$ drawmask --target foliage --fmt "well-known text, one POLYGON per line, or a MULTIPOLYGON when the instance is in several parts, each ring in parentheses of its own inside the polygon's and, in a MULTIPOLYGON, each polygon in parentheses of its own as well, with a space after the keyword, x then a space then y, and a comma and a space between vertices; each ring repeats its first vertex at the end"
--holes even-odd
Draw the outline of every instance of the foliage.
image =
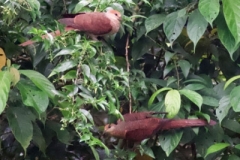
POLYGON ((184 0, 180 1, 174 0, 145 1, 129 0, 110 1, 84 0, 57 0, 53 1, 41 0, 0 0, 1 9, 0 46, 4 51, 0 50, 0 84, 1 142, 1 159, 62 159, 127 159, 148 159, 232 159, 240 158, 239 145, 239 140, 240 127, 239 120, 240 102, 239 69, 240 18, 238 13, 240 2, 232 0, 184 0), (145 140, 138 146, 133 148, 130 144, 103 135, 103 126, 121 117, 130 111, 169 111, 168 118, 202 118, 208 120, 213 119, 219 123, 214 126, 182 129, 160 133, 155 137, 145 140), (65 13, 75 13, 89 11, 104 11, 107 7, 111 7, 121 12, 123 16, 122 27, 116 35, 95 42, 82 33, 64 32, 61 36, 53 37, 48 33, 46 40, 40 37, 50 31, 59 30, 63 31, 63 27, 56 21, 65 13), (24 48, 17 45, 29 39, 33 39, 37 43, 24 48))

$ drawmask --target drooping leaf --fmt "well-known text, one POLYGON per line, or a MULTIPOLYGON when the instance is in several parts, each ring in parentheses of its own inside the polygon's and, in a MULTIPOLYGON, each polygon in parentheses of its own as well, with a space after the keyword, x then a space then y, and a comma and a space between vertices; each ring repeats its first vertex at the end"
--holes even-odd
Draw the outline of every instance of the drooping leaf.
POLYGON ((199 9, 199 10, 204 17, 211 25, 212 26, 213 19, 214 21, 218 15, 220 8, 219 0, 200 0, 198 5, 199 9))
POLYGON ((185 89, 190 90, 200 90, 206 87, 206 86, 200 83, 192 83, 187 85, 183 88, 185 89))
POLYGON ((240 41, 240 16, 239 11, 240 5, 240 1, 230 0, 222 0, 223 6, 223 11, 226 22, 229 29, 235 39, 237 45, 240 41))
POLYGON ((198 42, 204 33, 206 29, 208 24, 204 17, 201 14, 197 8, 189 17, 187 27, 187 32, 189 37, 194 44, 194 51, 195 53, 195 49, 198 42))
POLYGON ((239 43, 236 43, 236 42, 233 35, 231 33, 227 25, 224 17, 222 13, 220 13, 216 20, 218 34, 219 38, 230 54, 230 55, 233 60, 233 54, 237 49, 239 47, 239 43))
POLYGON ((168 64, 168 63, 175 54, 168 51, 166 51, 165 54, 165 56, 164 56, 166 64, 168 64))
POLYGON ((219 104, 219 106, 216 110, 216 115, 218 119, 220 124, 221 124, 222 120, 227 116, 228 112, 231 107, 230 101, 230 97, 228 96, 224 96, 220 99, 219 104))
POLYGON ((179 132, 167 133, 161 134, 159 138, 161 145, 162 148, 165 152, 168 157, 171 153, 176 147, 179 143, 182 137, 183 133, 182 131, 177 131, 179 132))
POLYGON ((236 87, 231 91, 230 96, 230 102, 234 111, 236 112, 240 112, 240 93, 239 95, 240 91, 240 86, 236 87))
POLYGON ((57 90, 56 92, 54 85, 44 76, 38 72, 37 72, 33 70, 19 70, 21 74, 23 74, 31 80, 37 87, 43 91, 51 98, 52 98, 57 94, 57 90))
POLYGON ((172 118, 177 115, 180 109, 181 101, 180 95, 178 91, 176 90, 172 90, 168 91, 165 97, 165 105, 166 109, 164 110, 168 113, 167 116, 168 118, 172 118))
POLYGON ((207 152, 205 156, 206 157, 210 154, 221 150, 231 145, 227 143, 217 143, 211 146, 207 149, 207 152))
POLYGON ((236 133, 239 133, 240 135, 240 125, 237 121, 233 120, 227 119, 223 121, 222 122, 222 126, 236 133))
POLYGON ((45 153, 46 148, 47 146, 41 130, 37 124, 35 123, 33 123, 33 143, 37 145, 41 152, 45 153))
POLYGON ((6 103, 8 99, 9 94, 8 96, 10 90, 11 78, 12 78, 9 72, 7 71, 0 71, 0 96, 1 94, 0 99, 0 114, 2 113, 6 106, 6 103))
POLYGON ((18 88, 21 94, 22 100, 24 104, 24 105, 33 107, 36 111, 40 114, 46 111, 47 107, 49 103, 49 101, 48 97, 45 93, 35 86, 30 83, 29 83, 25 81, 21 80, 17 85, 16 87, 18 88))
POLYGON ((191 67, 191 65, 188 61, 184 60, 180 60, 179 62, 178 60, 178 63, 182 71, 185 78, 187 78, 188 75, 191 67))
POLYGON ((30 111, 25 108, 17 107, 12 107, 7 109, 7 117, 9 124, 10 127, 14 136, 19 143, 20 143, 26 153, 27 146, 28 147, 33 136, 33 129, 32 122, 35 118, 35 117, 30 111))
POLYGON ((146 34, 151 31, 155 29, 161 25, 161 23, 162 25, 166 17, 166 15, 162 14, 155 14, 150 16, 146 19, 145 24, 146 30, 146 34))
POLYGON ((164 22, 163 27, 165 33, 167 37, 171 44, 176 40, 182 31, 183 28, 186 22, 187 18, 186 13, 186 9, 182 9, 182 10, 175 12, 172 13, 168 15, 167 16, 164 22))
POLYGON ((203 102, 203 99, 201 95, 194 91, 183 89, 178 91, 180 92, 180 94, 184 95, 186 97, 195 104, 199 107, 200 110, 201 108, 201 106, 203 102))

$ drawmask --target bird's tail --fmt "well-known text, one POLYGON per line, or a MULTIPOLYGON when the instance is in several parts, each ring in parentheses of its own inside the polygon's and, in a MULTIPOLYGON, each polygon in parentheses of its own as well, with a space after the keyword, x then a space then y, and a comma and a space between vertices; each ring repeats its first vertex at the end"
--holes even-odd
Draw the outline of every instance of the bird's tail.
MULTIPOLYGON (((61 34, 60 30, 55 30, 57 31, 51 32, 42 36, 42 39, 45 39, 49 37, 50 36, 57 37, 55 36, 60 36, 61 34)), ((20 46, 24 46, 22 47, 30 45, 36 42, 32 40, 29 40, 24 42, 20 44, 18 45, 20 46)), ((65 31, 74 30, 76 30, 74 28, 70 27, 65 27, 65 31)))
POLYGON ((216 124, 216 122, 212 120, 210 120, 209 124, 206 120, 200 119, 180 119, 178 120, 169 120, 164 123, 162 123, 162 127, 161 125, 160 130, 166 130, 175 129, 182 128, 191 127, 204 126, 211 125, 211 126, 216 124))

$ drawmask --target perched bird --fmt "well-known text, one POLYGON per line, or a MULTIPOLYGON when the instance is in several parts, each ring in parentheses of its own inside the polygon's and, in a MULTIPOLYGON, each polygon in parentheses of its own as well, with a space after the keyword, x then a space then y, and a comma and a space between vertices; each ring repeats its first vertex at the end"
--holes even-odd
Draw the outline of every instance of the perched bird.
POLYGON ((122 119, 120 119, 117 121, 118 123, 122 121, 127 122, 131 121, 140 120, 148 118, 152 118, 154 116, 152 115, 159 114, 167 114, 167 112, 150 112, 144 111, 146 112, 142 112, 128 113, 123 115, 123 119, 124 117, 123 121, 122 119))
MULTIPOLYGON (((85 32, 90 35, 97 36, 102 36, 117 33, 120 27, 121 16, 120 12, 119 12, 115 10, 111 9, 106 12, 91 12, 87 13, 69 14, 65 15, 64 18, 58 20, 61 24, 65 25, 65 31, 67 31, 72 30, 85 32)), ((30 40, 20 44, 19 46, 26 46, 34 43, 34 41, 30 40)), ((53 36, 57 36, 61 35, 60 31, 58 29, 57 31, 49 33, 53 36)), ((43 35, 42 38, 47 38, 47 35, 43 35)))
POLYGON ((144 139, 149 138, 154 135, 159 131, 169 130, 174 129, 190 127, 204 126, 209 125, 214 125, 217 123, 216 122, 212 120, 208 124, 205 120, 199 119, 178 119, 180 120, 153 118, 142 118, 142 114, 141 112, 139 113, 135 113, 134 117, 138 116, 135 114, 139 114, 140 116, 139 117, 141 118, 132 118, 132 121, 120 121, 119 120, 117 124, 107 124, 104 128, 104 133, 108 134, 114 137, 119 138, 135 141, 141 141, 144 139))

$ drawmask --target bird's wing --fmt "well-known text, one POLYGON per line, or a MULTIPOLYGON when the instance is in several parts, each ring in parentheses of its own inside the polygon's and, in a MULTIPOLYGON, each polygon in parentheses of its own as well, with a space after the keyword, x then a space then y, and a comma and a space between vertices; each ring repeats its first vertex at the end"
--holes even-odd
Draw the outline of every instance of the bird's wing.
POLYGON ((110 19, 105 16, 105 13, 97 12, 93 12, 91 13, 81 14, 77 15, 74 19, 74 24, 76 25, 71 27, 75 27, 76 26, 80 31, 84 31, 90 33, 90 34, 99 35, 103 35, 109 33, 112 29, 111 22, 110 24, 110 19))

